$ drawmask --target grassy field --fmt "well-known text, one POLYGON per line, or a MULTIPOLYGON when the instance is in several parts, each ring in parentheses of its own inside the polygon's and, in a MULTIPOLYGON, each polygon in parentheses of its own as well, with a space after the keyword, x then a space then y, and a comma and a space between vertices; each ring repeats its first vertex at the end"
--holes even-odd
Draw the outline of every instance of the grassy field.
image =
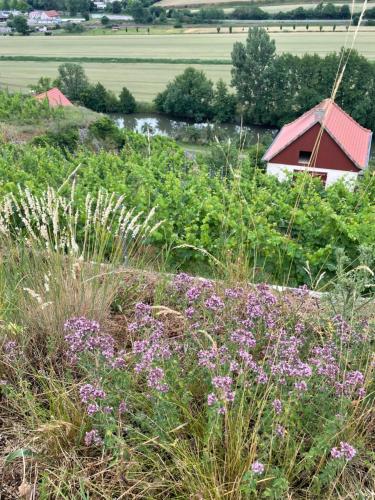
MULTIPOLYGON (((236 5, 247 4, 247 5, 252 4, 261 6, 263 4, 270 4, 280 10, 284 10, 287 4, 283 4, 279 2, 273 2, 269 0, 259 0, 255 1, 243 0, 162 0, 156 4, 163 7, 179 7, 181 8, 199 6, 229 6, 231 7, 236 5)), ((294 7, 302 6, 306 4, 310 6, 315 3, 315 4, 319 3, 314 0, 311 2, 306 1, 301 3, 297 0, 293 3, 293 0, 289 1, 290 4, 294 4, 294 7)), ((360 9, 364 2, 355 2, 355 8, 360 9)), ((351 2, 335 2, 336 6, 345 3, 351 4, 351 2)), ((370 4, 371 2, 367 2, 370 4)))
MULTIPOLYGON (((317 7, 318 3, 292 3, 288 4, 266 5, 259 5, 263 10, 269 13, 277 13, 281 11, 285 12, 290 11, 297 8, 297 7, 301 7, 306 9, 313 8, 317 7)), ((357 12, 361 11, 362 7, 362 3, 358 3, 354 5, 354 11, 357 12)), ((230 7, 228 8, 224 8, 225 13, 231 13, 236 7, 230 7)), ((349 5, 351 4, 343 3, 335 3, 336 6, 349 5)), ((165 0, 166 2, 171 1, 169 2, 177 1, 179 0, 165 0)))
MULTIPOLYGON (((114 57, 143 58, 194 58, 201 59, 204 63, 194 66, 205 71, 209 78, 216 82, 220 77, 229 83, 230 77, 230 64, 212 64, 212 58, 229 62, 231 52, 234 42, 246 40, 247 32, 223 33, 195 33, 196 28, 191 28, 190 34, 178 35, 124 35, 88 37, 72 36, 50 38, 42 37, 0 37, 0 54, 4 56, 45 57, 101 57, 109 62, 85 62, 83 65, 91 81, 99 81, 114 92, 119 92, 125 84, 139 101, 150 102, 158 92, 164 89, 166 84, 186 68, 188 64, 176 64, 156 62, 132 62, 128 63, 110 62, 114 57)), ((308 52, 323 55, 339 49, 344 45, 347 35, 344 31, 329 31, 317 32, 302 30, 280 32, 274 29, 269 32, 275 40, 279 52, 285 51, 300 55, 308 52)), ((11 89, 24 90, 42 76, 56 77, 59 61, 11 61, 1 60, 0 65, 0 85, 11 89)), ((355 47, 364 55, 370 59, 375 60, 375 30, 360 31, 355 47)), ((352 33, 348 35, 351 42, 352 33)))
MULTIPOLYGON (((119 92, 123 86, 127 86, 138 101, 150 102, 158 92, 164 90, 166 84, 185 69, 187 65, 165 64, 110 64, 91 63, 83 65, 90 80, 94 82, 99 81, 114 92, 119 92)), ((56 77, 59 63, 51 62, 45 63, 41 62, 15 62, 1 61, 0 86, 5 86, 15 90, 26 91, 28 85, 36 82, 41 75, 56 77)), ((199 69, 203 70, 214 82, 221 78, 229 83, 230 77, 230 66, 212 65, 195 65, 199 69)))
MULTIPOLYGON (((192 29, 190 34, 178 35, 128 35, 85 37, 74 36, 58 37, 0 37, 0 54, 5 55, 53 56, 88 57, 92 56, 109 58, 114 57, 159 57, 174 58, 229 59, 234 42, 245 40, 247 35, 246 30, 242 32, 217 34, 215 28, 211 28, 212 33, 194 33, 192 29)), ((347 36, 345 31, 314 32, 304 30, 292 32, 274 30, 269 33, 275 40, 279 52, 289 51, 293 54, 316 53, 323 55, 339 49, 344 45, 347 36)), ((356 49, 370 59, 375 59, 375 29, 367 29, 360 32, 355 45, 356 49)), ((2 62, 0 71, 3 76, 7 71, 2 62)), ((353 35, 349 33, 350 41, 353 35)))

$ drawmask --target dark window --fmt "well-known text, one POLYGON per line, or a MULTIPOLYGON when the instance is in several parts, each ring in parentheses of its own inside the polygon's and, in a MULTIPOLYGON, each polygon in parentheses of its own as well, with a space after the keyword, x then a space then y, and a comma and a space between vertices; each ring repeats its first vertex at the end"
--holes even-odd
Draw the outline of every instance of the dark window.
POLYGON ((308 164, 310 160, 311 156, 312 153, 307 151, 300 151, 299 156, 299 163, 302 164, 308 164))

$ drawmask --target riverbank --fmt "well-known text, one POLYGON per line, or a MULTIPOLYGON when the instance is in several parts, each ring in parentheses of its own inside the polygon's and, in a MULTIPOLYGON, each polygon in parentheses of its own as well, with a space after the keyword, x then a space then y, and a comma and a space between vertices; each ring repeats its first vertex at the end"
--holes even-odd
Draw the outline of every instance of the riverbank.
POLYGON ((278 129, 269 127, 252 125, 242 126, 236 123, 228 123, 222 124, 206 122, 202 123, 196 123, 183 120, 179 120, 157 113, 136 113, 125 115, 109 115, 121 129, 123 128, 144 134, 165 136, 174 139, 186 149, 190 149, 194 151, 204 150, 204 147, 216 139, 233 140, 238 140, 240 136, 246 144, 250 146, 258 143, 269 144, 275 136, 278 129))

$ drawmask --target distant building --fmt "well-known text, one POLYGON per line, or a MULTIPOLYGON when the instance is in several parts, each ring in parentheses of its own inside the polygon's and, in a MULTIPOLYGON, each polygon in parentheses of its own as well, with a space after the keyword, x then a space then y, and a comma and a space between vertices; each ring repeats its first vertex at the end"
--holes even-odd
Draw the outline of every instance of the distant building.
POLYGON ((267 172, 283 181, 289 173, 308 172, 314 176, 320 177, 323 183, 327 186, 340 179, 350 182, 356 179, 359 173, 367 167, 369 159, 372 136, 372 132, 359 124, 330 99, 326 99, 291 123, 284 125, 263 157, 263 160, 267 162, 267 172))
POLYGON ((73 105, 69 99, 56 87, 45 92, 35 95, 34 98, 41 101, 47 99, 50 106, 50 107, 67 106, 73 106, 73 105))
POLYGON ((51 10, 47 11, 31 11, 28 16, 28 20, 29 24, 60 24, 62 20, 61 19, 60 14, 55 10, 51 10))

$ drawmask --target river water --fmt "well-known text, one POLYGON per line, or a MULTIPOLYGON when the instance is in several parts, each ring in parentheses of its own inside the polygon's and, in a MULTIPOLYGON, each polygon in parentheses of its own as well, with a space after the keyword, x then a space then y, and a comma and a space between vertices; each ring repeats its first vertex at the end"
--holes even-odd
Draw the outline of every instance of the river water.
POLYGON ((259 142, 265 144, 269 144, 277 132, 277 129, 258 126, 241 126, 237 124, 222 124, 196 123, 185 121, 172 119, 166 116, 152 113, 137 113, 126 115, 113 115, 113 119, 120 128, 126 128, 136 132, 153 135, 162 135, 186 142, 198 144, 202 142, 202 136, 207 138, 209 127, 212 131, 212 140, 216 134, 224 137, 227 139, 237 136, 241 132, 246 135, 248 144, 255 144, 259 142))

